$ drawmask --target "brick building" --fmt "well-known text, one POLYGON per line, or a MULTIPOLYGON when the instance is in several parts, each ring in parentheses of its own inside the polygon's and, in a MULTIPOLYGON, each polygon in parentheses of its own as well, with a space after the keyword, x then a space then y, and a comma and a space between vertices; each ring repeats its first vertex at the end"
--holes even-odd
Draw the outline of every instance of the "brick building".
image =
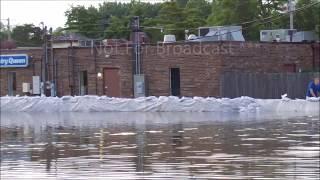
MULTIPOLYGON (((220 96, 220 80, 222 75, 226 72, 232 71, 266 73, 309 71, 319 68, 320 64, 319 55, 320 48, 319 43, 263 43, 241 42, 209 42, 207 43, 191 43, 171 44, 145 45, 142 47, 141 62, 141 70, 146 79, 146 91, 148 96, 166 96, 170 95, 189 96, 220 96)), ((29 63, 27 67, 13 67, 7 68, 1 67, 0 90, 0 95, 3 96, 8 94, 15 95, 23 95, 22 83, 30 83, 32 88, 32 76, 43 76, 43 66, 46 66, 47 70, 45 74, 47 81, 56 81, 57 96, 70 95, 103 95, 125 97, 133 97, 133 69, 135 64, 132 53, 132 47, 128 46, 105 47, 85 48, 75 47, 54 49, 52 55, 49 56, 47 63, 44 63, 44 54, 42 48, 25 49, 1 50, 1 55, 10 54, 27 54, 29 58, 29 63)))

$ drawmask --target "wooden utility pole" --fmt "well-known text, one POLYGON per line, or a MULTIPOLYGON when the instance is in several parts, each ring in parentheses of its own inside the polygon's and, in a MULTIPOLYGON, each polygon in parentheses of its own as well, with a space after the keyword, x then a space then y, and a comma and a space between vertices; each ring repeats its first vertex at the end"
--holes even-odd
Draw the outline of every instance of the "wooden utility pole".
POLYGON ((7 21, 7 26, 8 36, 8 40, 11 41, 11 37, 10 24, 10 18, 8 18, 7 21))
POLYGON ((294 6, 292 0, 289 0, 288 8, 290 13, 290 29, 293 30, 294 26, 293 22, 294 14, 293 15, 294 11, 294 6))
POLYGON ((133 47, 134 53, 133 51, 134 57, 134 63, 135 61, 134 70, 134 74, 141 74, 141 59, 140 55, 141 51, 140 40, 140 20, 139 16, 135 16, 134 18, 133 16, 132 24, 131 28, 132 28, 133 41, 134 49, 133 47))
POLYGON ((290 36, 290 42, 294 41, 293 40, 293 36, 294 20, 294 5, 292 0, 289 0, 288 4, 288 8, 290 16, 290 32, 289 30, 290 36))
POLYGON ((48 60, 48 56, 47 35, 47 26, 44 26, 44 24, 42 21, 42 29, 43 49, 43 56, 41 66, 41 95, 47 95, 47 77, 48 79, 47 73, 48 69, 47 66, 48 60))

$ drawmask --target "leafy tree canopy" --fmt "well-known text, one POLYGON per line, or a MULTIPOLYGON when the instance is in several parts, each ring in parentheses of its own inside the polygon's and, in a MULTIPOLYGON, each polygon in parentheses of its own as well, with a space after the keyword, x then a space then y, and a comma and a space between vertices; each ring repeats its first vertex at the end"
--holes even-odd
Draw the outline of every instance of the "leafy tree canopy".
POLYGON ((25 25, 21 25, 14 27, 11 34, 13 40, 14 39, 16 42, 17 46, 41 46, 43 41, 42 40, 42 31, 40 27, 35 26, 32 24, 23 24, 25 25))
MULTIPOLYGON (((259 30, 265 29, 288 28, 289 22, 288 16, 284 16, 280 18, 274 18, 267 22, 266 18, 273 16, 277 16, 286 11, 288 0, 172 0, 161 3, 153 3, 141 2, 137 0, 133 0, 129 3, 111 2, 105 2, 100 4, 98 8, 92 7, 86 8, 82 6, 71 7, 65 14, 67 15, 66 29, 80 33, 91 38, 128 38, 130 33, 130 21, 133 16, 139 16, 143 29, 151 38, 153 42, 160 41, 165 33, 171 33, 176 35, 178 40, 184 39, 184 30, 187 29, 194 33, 199 26, 230 25, 242 25, 244 35, 247 40, 259 40, 259 30), (243 23, 255 20, 255 23, 243 23), (159 30, 163 27, 163 31, 159 30)), ((319 25, 320 4, 308 9, 295 13, 295 27, 299 30, 315 30, 319 25)), ((319 0, 296 0, 297 8, 304 6, 319 0)))

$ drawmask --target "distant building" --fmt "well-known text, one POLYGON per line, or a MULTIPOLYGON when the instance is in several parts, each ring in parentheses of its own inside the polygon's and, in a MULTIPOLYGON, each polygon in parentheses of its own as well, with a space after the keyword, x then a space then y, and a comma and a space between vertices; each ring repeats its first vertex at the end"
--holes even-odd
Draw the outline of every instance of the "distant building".
POLYGON ((2 40, 4 41, 0 41, 0 49, 15 49, 17 47, 15 41, 11 40, 12 41, 8 40, 2 40))
POLYGON ((242 42, 245 41, 244 37, 242 33, 242 27, 240 26, 215 26, 211 27, 199 27, 198 30, 198 37, 191 36, 193 37, 188 40, 190 41, 200 42, 217 41, 238 41, 242 42))
POLYGON ((130 44, 130 41, 129 41, 125 39, 105 39, 102 41, 104 46, 121 46, 125 45, 130 44))
MULTIPOLYGON (((119 39, 113 38, 106 39, 102 40, 102 45, 107 46, 123 46, 132 45, 134 43, 135 33, 131 33, 130 38, 129 40, 122 38, 119 39)), ((137 34, 139 37, 139 43, 141 44, 145 44, 150 43, 150 39, 146 33, 144 32, 137 32, 137 34)))
POLYGON ((90 47, 97 43, 98 41, 98 44, 103 43, 99 40, 95 40, 95 39, 88 38, 80 34, 76 33, 68 33, 58 36, 53 36, 52 38, 52 42, 53 48, 58 48, 77 47, 90 47))

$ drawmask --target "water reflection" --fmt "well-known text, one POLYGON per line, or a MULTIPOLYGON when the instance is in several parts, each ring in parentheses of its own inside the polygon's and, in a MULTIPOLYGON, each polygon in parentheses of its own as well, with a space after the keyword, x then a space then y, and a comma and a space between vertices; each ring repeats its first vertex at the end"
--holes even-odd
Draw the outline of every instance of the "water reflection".
POLYGON ((127 179, 233 179, 319 179, 319 157, 319 117, 272 116, 265 114, 253 114, 181 113, 59 113, 15 114, 1 113, 1 179, 127 179))

